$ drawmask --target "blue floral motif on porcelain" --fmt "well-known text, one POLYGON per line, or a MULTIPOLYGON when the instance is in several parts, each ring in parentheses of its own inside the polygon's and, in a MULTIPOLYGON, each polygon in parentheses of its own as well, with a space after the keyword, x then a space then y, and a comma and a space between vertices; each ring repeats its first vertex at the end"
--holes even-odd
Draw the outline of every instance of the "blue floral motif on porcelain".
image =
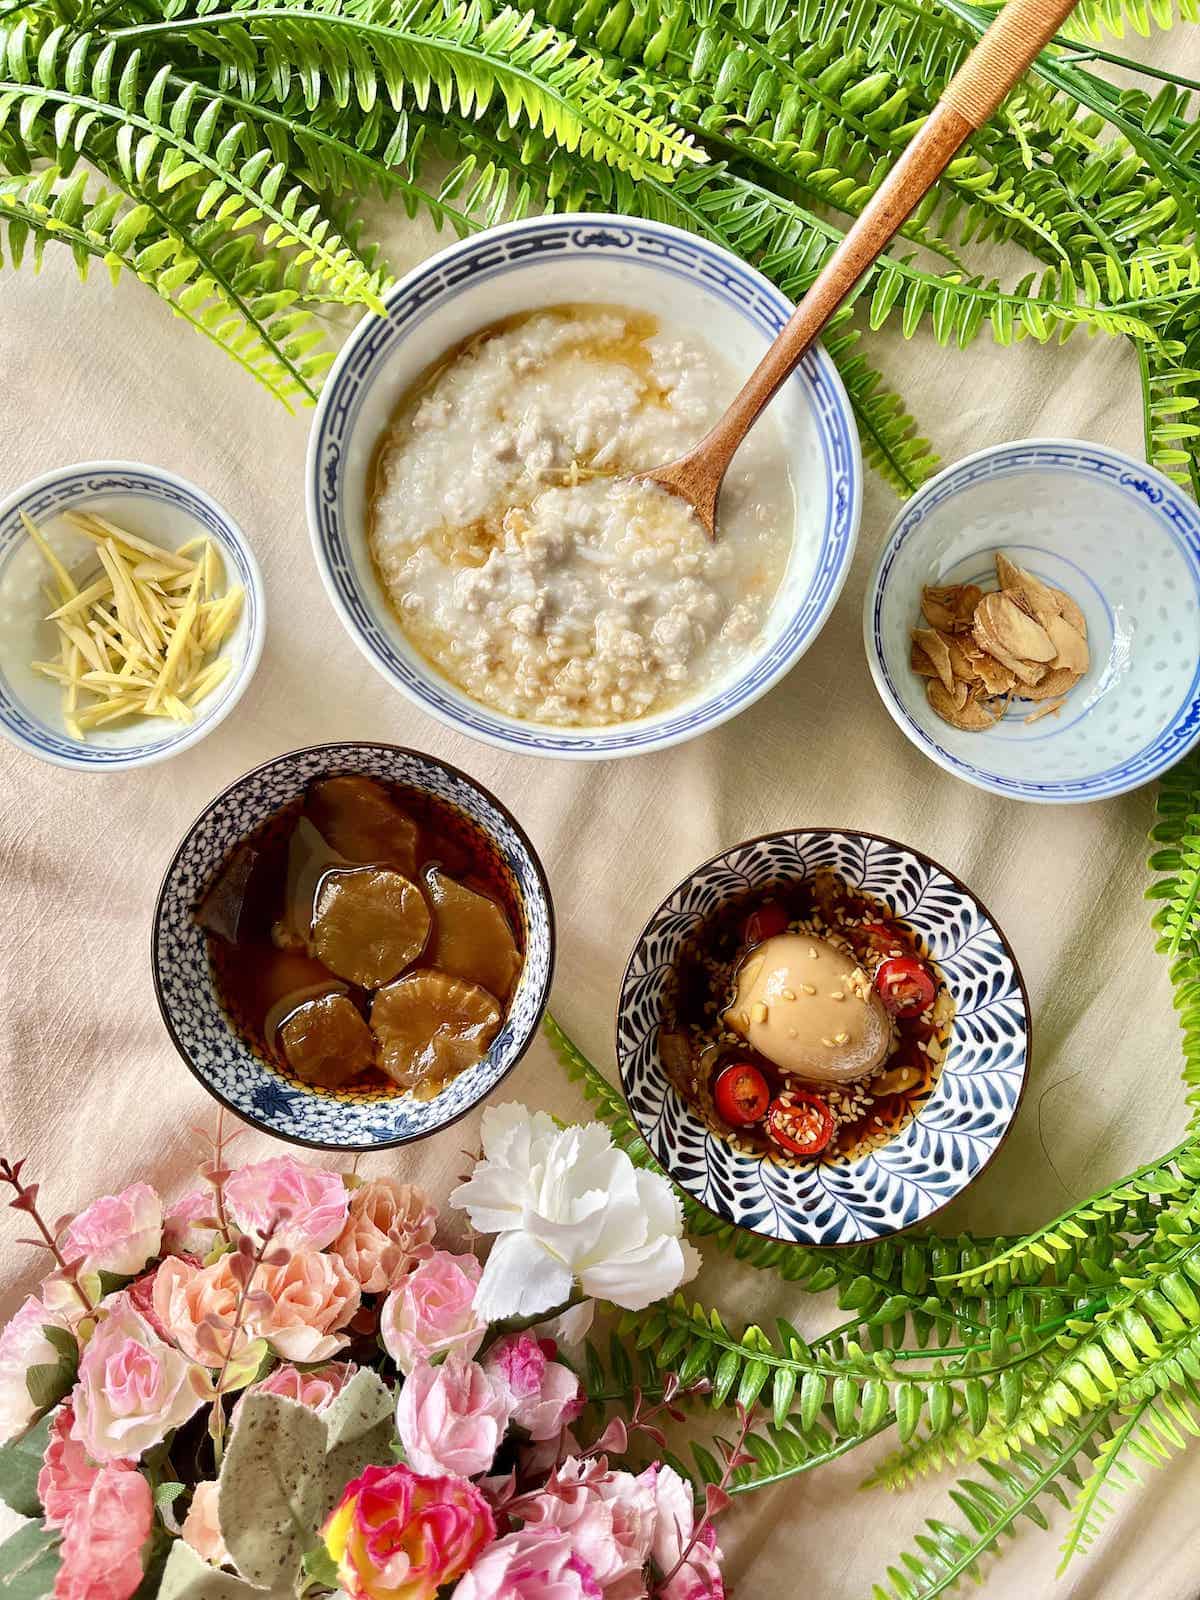
POLYGON ((520 753, 592 759, 656 750, 702 733, 751 705, 794 665, 817 637, 841 590, 853 556, 861 508, 862 467, 852 409, 836 369, 821 346, 812 349, 772 404, 798 493, 791 560, 760 641, 723 679, 660 713, 612 727, 558 727, 514 720, 471 700, 432 668, 400 631, 379 586, 365 543, 366 489, 375 446, 407 387, 467 334, 532 306, 587 299, 629 304, 702 333, 709 342, 747 373, 790 314, 790 303, 765 277, 716 245, 668 225, 616 216, 581 214, 524 219, 461 241, 424 262, 386 295, 387 317, 364 319, 348 338, 323 390, 309 443, 307 505, 314 554, 331 600, 355 643, 385 679, 456 730, 520 753))
POLYGON ((160 1011, 182 1058, 210 1092, 246 1120, 282 1139, 323 1148, 372 1149, 417 1140, 448 1126, 492 1092, 523 1056, 545 1010, 553 971, 555 939, 552 902, 543 869, 523 829, 493 796, 457 769, 416 751, 381 744, 348 743, 317 746, 279 756, 239 778, 210 804, 189 831, 166 872, 156 908, 152 936, 153 966, 160 1011), (484 834, 512 882, 521 913, 525 960, 505 1021, 485 1060, 463 1073, 430 1101, 417 1101, 412 1095, 357 1092, 326 1093, 301 1085, 258 1057, 234 1032, 214 993, 204 935, 192 912, 218 867, 238 843, 315 779, 347 772, 392 781, 429 793, 449 805, 484 834))
MULTIPOLYGON (((19 488, 0 505, 0 588, 6 595, 5 625, 0 630, 0 730, 15 743, 41 759, 78 770, 113 772, 157 762, 194 745, 229 713, 255 673, 266 629, 262 578, 248 540, 228 514, 200 489, 164 469, 133 462, 98 461, 52 470, 19 488), (42 559, 30 545, 23 518, 28 517, 57 551, 66 551, 62 537, 84 544, 60 519, 72 511, 93 511, 171 547, 202 536, 211 540, 222 555, 229 582, 243 587, 242 614, 222 649, 231 665, 223 684, 201 702, 191 725, 163 719, 129 719, 92 732, 87 740, 73 738, 62 723, 59 689, 32 671, 31 660, 54 650, 53 627, 38 634, 41 611, 28 608, 40 595, 42 559)), ((69 552, 67 562, 80 571, 69 552)))
POLYGON ((1104 800, 1150 782, 1181 759, 1200 737, 1200 514, 1191 498, 1155 469, 1106 447, 1081 441, 1046 439, 999 445, 967 457, 935 476, 901 509, 881 552, 865 598, 863 627, 870 671, 887 709, 906 736, 944 770, 999 795, 1049 804, 1104 800), (926 583, 993 582, 997 549, 1072 596, 1086 616, 1090 668, 1056 713, 1029 723, 1030 702, 1015 699, 995 725, 981 732, 957 731, 934 714, 909 660, 909 631, 918 621, 921 588, 926 583))
POLYGON ((617 1059, 629 1110, 658 1162, 687 1194, 725 1220, 770 1238, 810 1245, 849 1245, 890 1235, 925 1221, 962 1192, 996 1152, 1016 1114, 1026 1080, 1030 1032, 1027 996, 1013 952, 981 903, 943 868, 917 852, 871 834, 817 830, 781 833, 742 843, 698 868, 659 907, 638 939, 626 970, 618 1006, 617 1059), (921 935, 945 977, 956 1008, 947 1057, 934 1089, 913 1120, 886 1144, 851 1161, 790 1167, 737 1151, 703 1122, 669 1083, 661 1067, 658 1044, 664 988, 679 944, 726 900, 751 888, 807 878, 818 868, 832 869, 848 883, 880 898, 921 935))

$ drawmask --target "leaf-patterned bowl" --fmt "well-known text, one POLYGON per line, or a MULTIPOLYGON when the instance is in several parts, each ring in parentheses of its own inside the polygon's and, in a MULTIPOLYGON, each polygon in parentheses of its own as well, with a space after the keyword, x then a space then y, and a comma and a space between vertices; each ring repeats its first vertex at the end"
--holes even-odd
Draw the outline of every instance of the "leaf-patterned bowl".
POLYGON ((617 1058, 623 1088, 635 1121, 659 1163, 688 1195, 727 1221, 769 1238, 811 1245, 849 1245, 887 1236, 925 1221, 959 1194, 993 1158, 1016 1115, 1026 1080, 1030 1035, 1028 996, 1013 952, 983 904, 948 871, 916 850, 871 834, 824 830, 778 832, 740 844, 696 868, 659 906, 637 940, 624 975, 617 1013, 617 1058), (881 899, 922 937, 950 987, 956 1013, 944 1066, 931 1093, 915 1116, 890 1142, 853 1160, 789 1168, 736 1150, 702 1121, 668 1081, 660 1062, 658 1043, 664 990, 679 945, 728 898, 748 890, 808 878, 818 868, 826 868, 881 899))
POLYGON ((186 1064, 211 1094, 245 1120, 284 1140, 323 1149, 375 1150, 423 1138, 452 1124, 493 1091, 524 1055, 547 1004, 556 952, 553 906, 544 870, 526 834, 506 808, 478 783, 447 763, 410 749, 375 743, 331 743, 283 754, 248 772, 213 799, 186 834, 164 875, 153 920, 152 964, 158 1002, 166 1027, 186 1064), (411 1094, 350 1089, 332 1093, 299 1083, 257 1056, 235 1031, 216 997, 203 933, 192 912, 217 869, 238 843, 317 778, 354 773, 392 781, 432 794, 453 809, 493 853, 511 885, 521 919, 525 959, 504 1024, 483 1061, 464 1072, 433 1099, 418 1102, 411 1094))

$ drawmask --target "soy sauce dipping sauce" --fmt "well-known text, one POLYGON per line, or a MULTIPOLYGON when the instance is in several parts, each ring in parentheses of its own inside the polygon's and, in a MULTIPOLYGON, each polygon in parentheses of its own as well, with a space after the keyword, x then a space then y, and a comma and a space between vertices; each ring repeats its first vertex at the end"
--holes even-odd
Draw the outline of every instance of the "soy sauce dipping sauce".
POLYGON ((912 1120, 934 1087, 940 1073, 953 1016, 953 1004, 944 980, 919 936, 882 899, 847 884, 833 872, 821 871, 809 879, 782 881, 734 895, 700 923, 678 951, 664 991, 660 1054, 665 1074, 684 1099, 709 1127, 746 1152, 789 1165, 846 1162, 891 1140, 912 1120), (913 958, 923 963, 935 985, 934 1002, 917 1015, 893 1017, 893 1046, 879 1070, 855 1084, 825 1085, 787 1074, 724 1024, 722 1015, 732 998, 739 964, 760 940, 759 924, 785 925, 819 939, 842 942, 870 979, 889 958, 913 958), (836 1125, 830 1144, 817 1155, 802 1159, 783 1152, 766 1134, 762 1123, 733 1127, 722 1118, 714 1102, 713 1087, 723 1070, 735 1063, 747 1063, 762 1073, 772 1099, 791 1090, 814 1094, 828 1103, 836 1125))
POLYGON ((522 923, 512 879, 487 837, 469 819, 432 794, 400 784, 358 777, 334 780, 337 804, 331 808, 329 780, 317 780, 308 791, 274 813, 232 851, 215 875, 194 913, 204 932, 216 995, 235 1032, 257 1056, 307 1087, 363 1098, 411 1092, 428 1099, 482 1055, 502 1024, 523 963, 522 923), (419 953, 383 982, 369 986, 347 975, 350 969, 378 958, 372 927, 364 931, 363 946, 336 972, 318 954, 323 888, 336 880, 342 885, 369 873, 395 891, 398 876, 416 892, 404 891, 419 927, 427 914, 429 930, 419 953), (304 1004, 337 994, 342 1035, 354 1045, 331 1072, 299 1069, 285 1047, 283 1030, 304 1004), (418 1009, 430 1023, 430 1043, 416 1040, 411 1061, 388 1047, 377 1025, 388 994, 409 980, 425 982, 439 1003, 418 1009), (375 847, 372 827, 386 804, 408 821, 402 852, 375 847), (469 1034, 461 1050, 447 1052, 432 1039, 440 1022, 469 1034), (297 839, 315 862, 307 895, 296 890, 297 839), (439 887, 483 897, 476 905, 461 895, 452 924, 433 890, 439 887), (304 936, 296 931, 298 901, 315 910, 304 936), (321 871, 322 846, 335 851, 334 861, 321 871), (350 1059, 362 1062, 362 1070, 343 1075, 350 1059), (364 809, 355 816, 356 794, 364 809))

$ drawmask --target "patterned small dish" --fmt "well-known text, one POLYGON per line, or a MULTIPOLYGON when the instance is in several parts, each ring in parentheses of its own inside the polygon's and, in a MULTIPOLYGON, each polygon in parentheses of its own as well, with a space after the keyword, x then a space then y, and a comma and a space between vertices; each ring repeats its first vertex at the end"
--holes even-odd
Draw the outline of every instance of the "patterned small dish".
POLYGON ((53 764, 89 772, 117 772, 162 761, 198 743, 229 714, 254 676, 265 636, 265 609, 262 577, 246 537, 224 510, 201 489, 165 469, 124 461, 94 461, 47 472, 23 486, 0 504, 0 730, 17 746, 53 764), (71 567, 90 559, 89 542, 60 519, 64 510, 86 509, 105 516, 131 532, 174 548, 198 536, 210 538, 221 552, 229 585, 241 584, 246 594, 238 623, 220 649, 234 664, 224 680, 196 708, 195 722, 185 725, 163 719, 133 719, 94 731, 85 742, 74 739, 63 727, 59 686, 32 671, 30 661, 57 653, 53 626, 43 622, 45 563, 23 529, 22 510, 46 535, 51 546, 71 567))
POLYGON ((312 424, 307 465, 307 509, 315 557, 333 605, 357 646, 383 677, 434 717, 481 740, 518 753, 581 759, 611 758, 664 748, 704 733, 748 707, 789 671, 816 639, 843 586, 855 546, 861 510, 862 470, 858 437, 849 401, 833 363, 821 347, 814 347, 773 403, 797 492, 793 547, 781 587, 758 645, 732 674, 665 712, 602 728, 558 728, 503 716, 470 699, 434 669, 401 632, 375 575, 366 541, 368 482, 376 446, 402 396, 432 364, 462 340, 506 316, 568 301, 627 305, 697 329, 742 373, 747 375, 791 313, 792 305, 765 277, 721 248, 672 226, 616 216, 575 214, 532 218, 494 228, 450 246, 417 267, 386 295, 387 318, 367 317, 355 327, 329 375, 312 424))
POLYGON ((283 754, 244 774, 211 802, 185 835, 164 876, 152 925, 152 963, 159 1008, 177 1050, 206 1090, 242 1118, 283 1140, 323 1149, 373 1150, 421 1139, 452 1124, 493 1091, 525 1054, 547 1003, 554 964, 555 940, 553 905, 543 868, 525 832, 502 804, 463 772, 430 756, 397 746, 369 743, 331 743, 283 754), (492 849, 511 882, 521 916, 525 960, 506 1019, 486 1058, 428 1101, 418 1102, 411 1095, 350 1090, 332 1093, 302 1085, 256 1056, 234 1031, 215 995, 203 933, 193 918, 193 907, 231 849, 314 780, 339 774, 360 774, 400 783, 431 794, 451 806, 492 849))
POLYGON ((1026 1080, 1030 1035, 1028 999, 1015 956, 984 906, 953 875, 924 855, 892 841, 865 833, 806 830, 772 834, 740 844, 695 869, 663 902, 637 939, 622 982, 617 1019, 617 1058, 622 1084, 635 1121, 658 1162, 684 1191, 721 1218, 768 1238, 810 1245, 850 1245, 884 1237, 925 1221, 962 1192, 995 1155, 1017 1113, 1026 1080), (921 935, 944 976, 957 1008, 946 1059, 932 1092, 911 1121, 888 1143, 852 1161, 788 1168, 735 1150, 687 1105, 661 1070, 658 1045, 664 987, 678 947, 698 924, 734 894, 809 877, 821 866, 887 902, 897 915, 921 935))
POLYGON ((1117 451, 1079 441, 1046 439, 999 445, 973 454, 937 475, 908 501, 890 531, 866 594, 863 631, 871 674, 888 710, 909 739, 943 769, 999 795, 1042 803, 1075 803, 1106 799, 1145 784, 1178 762, 1200 738, 1200 513, 1187 495, 1154 469, 1117 451), (1027 725, 1030 703, 1017 700, 995 727, 982 732, 956 731, 930 710, 923 681, 911 670, 909 629, 918 624, 922 585, 993 580, 997 549, 1076 599, 1087 619, 1092 667, 1056 714, 1027 725))

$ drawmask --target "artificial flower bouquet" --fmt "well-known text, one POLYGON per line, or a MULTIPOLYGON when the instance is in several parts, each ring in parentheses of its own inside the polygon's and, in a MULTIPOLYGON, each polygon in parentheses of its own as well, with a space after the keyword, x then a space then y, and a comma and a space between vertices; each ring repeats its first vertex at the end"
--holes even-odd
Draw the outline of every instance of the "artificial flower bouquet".
MULTIPOLYGON (((486 1260, 438 1247, 436 1214, 421 1191, 386 1176, 362 1180, 284 1156, 232 1168, 220 1127, 194 1189, 170 1207, 144 1182, 48 1224, 18 1162, 0 1171, 53 1267, 0 1335, 0 1495, 29 1521, 0 1548, 0 1584, 12 1600, 293 1600, 331 1593, 362 1600, 639 1600, 707 1600, 724 1595, 713 1521, 727 1501, 721 1484, 698 1501, 692 1484, 656 1455, 687 1391, 669 1376, 660 1395, 587 1395, 573 1363, 592 1320, 593 1296, 635 1312, 673 1292, 696 1268, 673 1191, 659 1174, 637 1170, 600 1125, 560 1128, 547 1116, 508 1104, 484 1113, 482 1158, 450 1200, 492 1244, 486 1260), (638 1472, 610 1464, 642 1441, 654 1458, 638 1472), (625 1407, 600 1430, 601 1402, 625 1407)), ((747 1458, 727 1446, 727 1474, 747 1458)))

